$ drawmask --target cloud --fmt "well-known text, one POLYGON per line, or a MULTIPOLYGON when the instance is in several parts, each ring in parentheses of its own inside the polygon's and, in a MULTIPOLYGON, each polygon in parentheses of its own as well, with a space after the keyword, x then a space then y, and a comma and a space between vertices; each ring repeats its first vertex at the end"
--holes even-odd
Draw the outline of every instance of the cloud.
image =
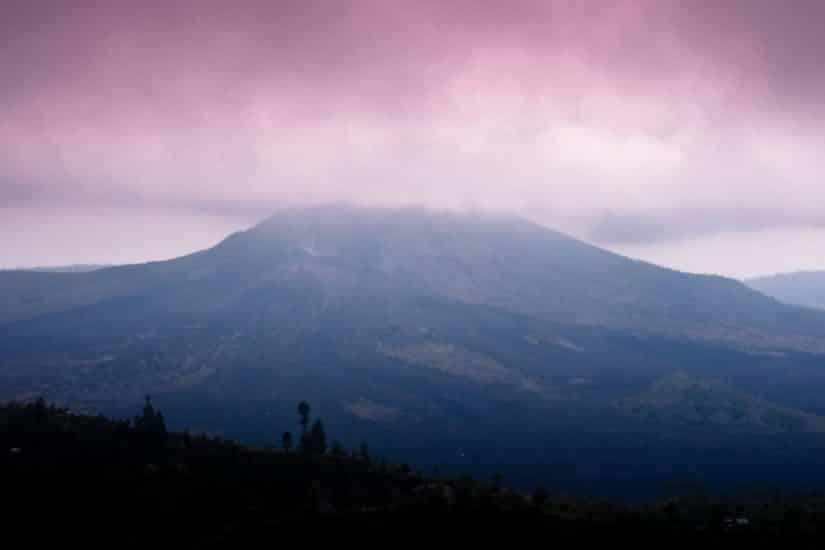
POLYGON ((457 0, 319 2, 315 1, 87 1, 9 0, 0 5, 0 115, 0 203, 22 209, 109 205, 123 211, 182 211, 251 222, 282 203, 345 200, 370 204, 410 204, 513 211, 600 243, 637 245, 738 231, 823 225, 817 206, 825 201, 821 129, 825 75, 819 58, 825 43, 825 3, 814 1, 731 0, 727 2, 650 0, 603 2, 457 0))

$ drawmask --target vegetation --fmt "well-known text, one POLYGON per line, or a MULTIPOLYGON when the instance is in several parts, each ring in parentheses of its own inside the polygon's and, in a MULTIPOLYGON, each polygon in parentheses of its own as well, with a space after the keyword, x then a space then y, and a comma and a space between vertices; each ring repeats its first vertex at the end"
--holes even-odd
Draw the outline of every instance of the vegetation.
MULTIPOLYGON (((142 415, 131 422, 74 414, 41 401, 0 406, 0 475, 9 509, 4 516, 6 540, 23 533, 28 544, 37 547, 47 543, 134 548, 154 544, 165 547, 234 548, 250 545, 275 545, 288 535, 311 527, 335 537, 381 530, 397 537, 423 526, 441 535, 454 534, 467 538, 485 533, 524 537, 534 534, 554 541, 615 543, 648 540, 673 547, 699 544, 748 548, 811 542, 825 532, 825 494, 754 493, 733 498, 713 497, 694 485, 674 487, 671 499, 635 506, 573 498, 538 488, 528 495, 506 488, 500 475, 487 484, 468 477, 432 477, 372 458, 365 444, 353 455, 305 444, 303 453, 246 447, 225 439, 162 430, 161 416, 148 399, 142 415)), ((307 442, 320 437, 323 426, 319 418, 312 425, 307 442)))

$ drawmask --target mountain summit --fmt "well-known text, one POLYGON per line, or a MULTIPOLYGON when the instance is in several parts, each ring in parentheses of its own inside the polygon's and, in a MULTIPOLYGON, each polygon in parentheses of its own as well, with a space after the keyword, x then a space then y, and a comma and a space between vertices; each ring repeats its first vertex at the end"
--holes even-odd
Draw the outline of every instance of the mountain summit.
POLYGON ((253 296, 256 308, 269 302, 278 307, 283 289, 295 289, 290 298, 306 305, 313 301, 316 315, 335 307, 354 307, 367 298, 390 302, 407 297, 426 297, 464 305, 482 306, 568 324, 616 328, 719 341, 743 347, 782 347, 825 352, 825 315, 780 304, 729 278, 682 273, 614 254, 521 219, 409 209, 368 209, 337 205, 285 210, 249 230, 233 234, 214 248, 175 260, 119 267, 65 277, 58 274, 0 273, 0 321, 31 319, 43 315, 101 306, 113 300, 139 299, 147 315, 154 302, 163 313, 188 317, 245 307, 253 296))

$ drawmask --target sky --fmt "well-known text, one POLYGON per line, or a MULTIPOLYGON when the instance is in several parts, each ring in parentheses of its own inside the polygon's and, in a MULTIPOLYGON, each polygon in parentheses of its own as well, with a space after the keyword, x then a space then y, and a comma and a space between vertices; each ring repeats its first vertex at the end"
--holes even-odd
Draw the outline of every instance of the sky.
POLYGON ((230 231, 246 228, 284 205, 347 201, 370 206, 410 206, 516 214, 612 250, 683 270, 741 277, 801 269, 825 269, 825 84, 825 3, 818 0, 649 0, 621 1, 501 0, 93 1, 1 0, 0 5, 0 267, 86 263, 121 263, 173 257, 215 244, 230 231))

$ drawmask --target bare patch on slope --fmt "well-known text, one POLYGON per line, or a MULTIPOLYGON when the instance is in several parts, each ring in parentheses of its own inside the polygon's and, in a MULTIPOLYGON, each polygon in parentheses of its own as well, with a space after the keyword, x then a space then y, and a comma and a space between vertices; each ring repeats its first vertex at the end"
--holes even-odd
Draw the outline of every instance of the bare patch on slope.
POLYGON ((526 376, 517 370, 505 367, 500 363, 488 356, 449 344, 428 343, 410 346, 391 347, 379 345, 378 352, 386 356, 401 360, 408 363, 438 370, 452 375, 470 379, 480 383, 495 383, 515 386, 519 389, 536 393, 548 394, 547 389, 534 379, 526 376))
POLYGON ((379 422, 393 422, 399 417, 400 413, 398 409, 386 406, 364 398, 359 398, 358 400, 349 402, 343 402, 344 408, 356 417, 361 419, 379 422))

